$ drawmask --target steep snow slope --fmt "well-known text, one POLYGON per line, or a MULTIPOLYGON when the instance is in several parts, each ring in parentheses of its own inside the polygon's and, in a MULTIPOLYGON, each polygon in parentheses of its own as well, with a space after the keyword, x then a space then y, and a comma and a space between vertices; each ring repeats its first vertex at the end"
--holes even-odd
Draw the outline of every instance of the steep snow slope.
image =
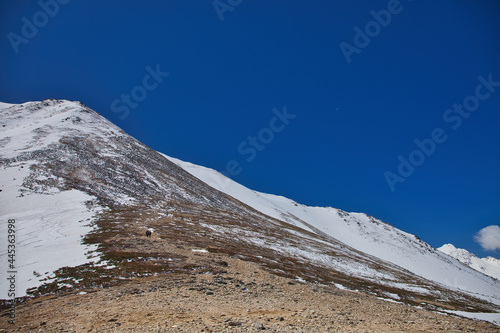
POLYGON ((164 155, 166 157, 211 186, 270 216, 317 233, 323 233, 355 249, 399 266, 419 276, 456 290, 468 291, 481 298, 500 304, 500 283, 473 270, 437 251, 429 245, 416 237, 379 220, 361 213, 348 213, 335 208, 307 207, 284 197, 261 193, 249 189, 231 180, 214 170, 178 160, 164 155))
MULTIPOLYGON (((1 191, 0 196, 0 219, 3 230, 7 230, 6 222, 10 219, 14 219, 17 225, 15 247, 15 268, 18 273, 17 280, 18 296, 24 296, 26 289, 41 285, 45 279, 49 277, 54 270, 64 266, 75 266, 96 260, 90 255, 98 248, 90 245, 80 245, 82 236, 93 230, 90 224, 95 211, 89 210, 85 203, 91 201, 92 197, 82 192, 73 190, 49 194, 32 194, 19 196, 18 189, 22 187, 23 175, 29 175, 24 171, 20 172, 14 169, 24 165, 24 170, 28 170, 30 165, 23 163, 1 171, 0 176, 1 191)), ((5 298, 4 292, 9 289, 7 279, 3 278, 0 281, 1 298, 5 298)), ((0 253, 0 259, 3 263, 7 263, 6 247, 2 246, 0 253)), ((6 237, 6 232, 2 234, 6 237)))
MULTIPOLYGON (((224 249, 230 246, 238 249, 247 248, 246 256, 255 260, 265 261, 267 265, 283 268, 283 262, 301 262, 302 271, 322 268, 317 274, 329 276, 328 270, 367 280, 376 277, 378 283, 391 283, 402 279, 411 284, 421 283, 398 269, 340 245, 336 240, 327 240, 323 237, 315 237, 279 223, 205 184, 159 154, 129 136, 95 112, 79 103, 66 101, 47 100, 3 107, 0 114, 0 157, 2 197, 2 226, 6 231, 8 219, 15 219, 19 231, 16 246, 17 255, 18 285, 17 296, 26 295, 26 288, 34 288, 45 282, 52 283, 54 270, 63 266, 74 266, 100 260, 99 253, 89 253, 95 248, 82 245, 83 236, 91 230, 90 226, 104 219, 98 217, 91 219, 92 213, 106 211, 107 217, 116 226, 109 235, 119 233, 131 223, 144 219, 143 212, 147 210, 151 216, 148 220, 154 223, 164 217, 166 211, 173 210, 176 216, 190 216, 174 220, 168 235, 177 230, 182 238, 194 237, 205 242, 211 238, 224 249), (114 223, 123 211, 127 217, 122 225, 114 223), (251 251, 261 254, 249 257, 251 251)), ((7 263, 7 247, 1 246, 0 260, 7 263)), ((1 298, 6 298, 7 285, 3 285, 1 298)), ((298 271, 298 267, 288 264, 288 269, 298 271)), ((69 286, 67 278, 58 287, 69 286)), ((136 234, 125 233, 126 237, 135 237, 136 234)), ((6 281, 4 270, 0 279, 6 281)))
POLYGON ((492 257, 480 258, 465 249, 461 249, 457 248, 451 244, 446 244, 441 247, 438 250, 454 258, 478 271, 482 273, 490 276, 500 281, 500 260, 492 257))
MULTIPOLYGON (((15 160, 8 164, 0 163, 0 222, 2 238, 0 242, 0 261, 3 265, 7 263, 7 249, 6 245, 7 221, 11 219, 15 220, 15 271, 17 271, 16 282, 16 296, 26 296, 26 289, 39 286, 57 269, 64 266, 75 266, 96 260, 92 254, 96 250, 95 246, 81 244, 82 236, 92 230, 91 224, 94 215, 100 211, 100 206, 92 207, 92 203, 95 198, 83 192, 75 190, 62 191, 55 186, 47 186, 48 183, 56 185, 62 180, 40 171, 33 160, 15 160)), ((33 117, 29 123, 25 121, 31 112, 27 109, 23 111, 8 111, 12 104, 1 103, 0 110, 2 114, 0 132, 0 162, 7 158, 17 156, 17 152, 30 152, 45 147, 58 137, 58 133, 51 133, 50 124, 65 117, 55 112, 47 117, 33 117), (43 131, 37 129, 45 127, 47 135, 43 135, 43 131), (7 114, 12 114, 13 117, 8 119, 7 114)), ((0 278, 0 298, 7 298, 8 281, 4 275, 6 271, 2 270, 0 278)))
MULTIPOLYGON (((2 208, 0 227, 6 228, 7 219, 15 218, 20 231, 18 242, 20 296, 26 287, 37 286, 41 281, 34 281, 33 271, 48 277, 56 267, 77 265, 106 258, 113 261, 114 266, 105 271, 105 281, 138 276, 137 270, 149 274, 187 268, 172 261, 162 246, 152 249, 153 244, 137 238, 147 228, 154 228, 159 242, 190 244, 258 263, 279 274, 321 283, 332 283, 415 304, 442 302, 460 310, 497 308, 486 302, 500 303, 499 283, 438 252, 415 237, 378 220, 360 213, 348 213, 332 208, 307 207, 282 197, 255 192, 231 181, 215 171, 172 159, 176 164, 128 135, 95 112, 77 102, 48 100, 1 107, 0 112, 0 184, 5 190, 0 193, 2 208), (99 252, 89 254, 94 248, 81 243, 85 233, 85 241, 99 246, 99 252), (142 261, 143 256, 152 256, 152 260, 142 261), (163 263, 155 267, 154 260, 163 263)), ((75 276, 52 282, 50 288, 36 291, 42 294, 69 284, 77 287, 101 286, 100 270, 91 265, 82 265, 75 276)), ((6 248, 1 240, 0 260, 6 263, 6 248)))
MULTIPOLYGON (((216 193, 212 188, 199 186, 197 180, 172 163, 168 162, 157 153, 131 137, 94 111, 77 102, 50 100, 39 102, 29 102, 17 105, 2 103, 0 109, 0 227, 5 235, 8 219, 15 219, 17 228, 16 247, 17 297, 26 295, 26 289, 36 287, 45 282, 55 269, 66 266, 77 266, 85 263, 98 261, 98 253, 93 253, 95 246, 82 245, 83 236, 91 231, 98 213, 109 208, 142 206, 164 208, 171 201, 202 203, 212 207, 224 207, 227 200, 216 193)), ((0 273, 0 298, 6 298, 7 291, 6 269, 0 273)), ((7 263, 6 237, 0 240, 0 262, 7 263)))

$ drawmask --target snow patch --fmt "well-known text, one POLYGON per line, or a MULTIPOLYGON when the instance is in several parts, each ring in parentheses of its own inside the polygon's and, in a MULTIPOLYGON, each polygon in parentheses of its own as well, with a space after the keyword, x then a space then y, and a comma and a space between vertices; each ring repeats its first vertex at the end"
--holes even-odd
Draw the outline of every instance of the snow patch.
POLYGON ((460 311, 444 310, 446 313, 453 314, 464 317, 468 318, 481 320, 489 322, 494 324, 498 326, 500 326, 500 313, 482 313, 470 312, 460 311))
MULTIPOLYGON (((1 233, 5 236, 9 219, 15 219, 15 251, 15 268, 17 275, 16 297, 26 296, 26 290, 43 284, 45 279, 50 279, 53 271, 65 266, 76 266, 90 262, 95 262, 100 259, 94 255, 91 259, 89 253, 95 253, 97 246, 81 244, 83 236, 93 230, 91 223, 94 216, 99 210, 90 211, 84 203, 96 199, 78 190, 63 191, 49 195, 34 193, 22 196, 21 192, 23 180, 29 173, 29 166, 19 170, 19 164, 3 168, 0 173, 1 196, 0 207, 0 223, 1 233)), ((0 299, 7 299, 8 283, 5 268, 0 274, 0 299)), ((7 263, 7 246, 2 246, 0 250, 0 262, 7 263)))
POLYGON ((465 249, 461 249, 457 248, 451 244, 446 244, 441 247, 438 250, 458 260, 464 264, 480 272, 496 279, 500 281, 500 260, 492 257, 480 258, 465 249))

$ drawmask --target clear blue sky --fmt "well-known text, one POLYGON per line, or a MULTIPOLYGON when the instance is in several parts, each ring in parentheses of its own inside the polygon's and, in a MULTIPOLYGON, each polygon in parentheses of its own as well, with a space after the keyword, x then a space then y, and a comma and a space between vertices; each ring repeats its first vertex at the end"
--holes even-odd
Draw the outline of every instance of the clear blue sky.
POLYGON ((143 1, 47 0, 37 1, 5 0, 0 5, 0 101, 14 103, 51 98, 81 101, 151 147, 168 155, 223 171, 229 161, 237 161, 240 172, 232 178, 253 189, 286 196, 306 205, 329 206, 370 214, 418 236, 436 247, 448 242, 481 255, 499 256, 499 252, 485 252, 473 240, 473 234, 486 226, 500 224, 500 87, 480 87, 478 76, 500 83, 500 4, 497 0, 461 1, 396 0, 314 1, 219 0, 217 11, 212 1, 143 1), (417 166, 404 182, 395 182, 392 191, 385 177, 387 171, 398 176, 399 155, 409 160, 410 153, 417 166), (432 138, 432 131, 440 128, 439 142, 429 156, 414 151, 418 148, 414 141, 432 138), (282 112, 285 105, 288 114, 297 116, 285 125, 274 118, 273 107, 282 112), (459 113, 447 110, 465 101, 474 112, 459 113), (376 23, 371 11, 378 13, 380 23, 376 23), (366 34, 366 27, 370 36, 356 36, 359 30, 366 34), (127 103, 121 96, 133 96, 127 103), (157 81, 149 72, 157 71, 157 81), (258 137, 253 144, 248 136, 258 137))

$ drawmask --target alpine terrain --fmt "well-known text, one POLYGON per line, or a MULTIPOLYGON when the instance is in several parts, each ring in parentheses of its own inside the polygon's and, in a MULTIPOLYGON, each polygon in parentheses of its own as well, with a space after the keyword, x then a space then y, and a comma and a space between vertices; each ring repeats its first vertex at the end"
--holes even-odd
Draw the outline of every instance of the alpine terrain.
POLYGON ((480 258, 465 249, 461 249, 457 248, 451 244, 446 244, 438 248, 438 250, 446 254, 447 254, 472 268, 477 270, 498 280, 500 279, 500 260, 492 257, 480 258))
POLYGON ((374 217, 329 207, 308 207, 283 197, 253 191, 210 169, 178 160, 155 151, 133 138, 94 111, 80 103, 61 100, 46 100, 15 105, 0 103, 0 223, 2 230, 0 292, 2 303, 0 330, 91 332, 113 331, 160 332, 241 332, 267 330, 277 332, 408 332, 457 331, 496 332, 500 323, 500 281, 478 271, 475 256, 457 260, 421 240, 374 217), (152 231, 151 237, 146 237, 146 230, 152 231))

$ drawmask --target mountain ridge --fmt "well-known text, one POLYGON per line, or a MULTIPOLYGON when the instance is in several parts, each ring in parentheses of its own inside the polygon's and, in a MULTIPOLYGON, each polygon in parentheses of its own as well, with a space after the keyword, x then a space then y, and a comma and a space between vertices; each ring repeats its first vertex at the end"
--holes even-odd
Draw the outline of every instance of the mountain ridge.
MULTIPOLYGON (((333 213, 340 216, 345 223, 349 224, 345 217, 355 217, 353 224, 362 225, 357 219, 363 219, 375 224, 381 225, 386 230, 396 230, 398 237, 404 237, 415 244, 421 249, 422 253, 435 249, 415 236, 398 229, 387 223, 362 213, 348 213, 336 208, 328 207, 308 207, 281 196, 266 194, 247 189, 243 186, 232 181, 216 171, 208 168, 202 167, 173 158, 164 155, 172 161, 183 167, 186 171, 190 172, 210 185, 236 198, 265 213, 278 219, 282 219, 289 223, 311 230, 311 224, 296 216, 298 213, 290 213, 289 210, 305 210, 320 211, 320 213, 333 213), (259 198, 267 198, 272 204, 262 206, 259 198), (288 208, 278 207, 282 202, 288 203, 288 208), (250 198, 252 193, 255 194, 255 198, 250 198), (267 208, 274 207, 274 212, 267 208), (244 190, 248 193, 243 194, 244 190)), ((332 237, 340 240, 344 243, 366 253, 374 255, 382 259, 399 265, 415 273, 418 273, 417 269, 398 260, 402 258, 403 251, 399 251, 405 246, 401 246, 396 252, 394 249, 387 249, 386 251, 370 249, 372 243, 381 243, 380 239, 359 237, 357 241, 353 241, 353 235, 362 233, 360 232, 352 232, 347 234, 341 235, 333 231, 322 221, 318 227, 314 227, 314 232, 323 232, 332 237), (389 254, 395 254, 393 257, 389 254), (362 241, 366 241, 365 245, 362 241)), ((368 232, 362 231, 363 233, 373 235, 373 232, 368 232)), ((423 275, 426 277, 432 279, 432 275, 423 275)), ((340 225, 345 229, 348 225, 340 225)), ((439 252, 437 255, 443 258, 439 252)), ((331 216, 326 217, 331 220, 331 216)), ((424 270, 420 267, 420 271, 424 270)))
POLYGON ((500 281, 500 260, 490 256, 485 258, 479 258, 474 254, 464 249, 457 248, 451 244, 446 244, 436 249, 458 260, 468 266, 482 273, 492 277, 500 281))
MULTIPOLYGON (((223 177, 221 173, 160 154, 129 136, 115 125, 81 103, 53 100, 15 105, 1 105, 0 132, 0 162, 2 187, 10 186, 11 190, 2 192, 2 222, 14 217, 21 227, 19 249, 30 256, 19 256, 20 267, 19 280, 26 292, 19 291, 19 296, 29 295, 35 297, 66 291, 112 286, 126 280, 171 272, 183 272, 202 269, 186 263, 182 257, 173 257, 161 246, 162 242, 204 249, 212 253, 220 253, 258 264, 276 274, 291 278, 356 290, 410 304, 431 308, 447 308, 464 311, 472 310, 487 312, 500 309, 500 283, 439 252, 416 237, 363 213, 348 213, 332 207, 307 207, 287 198, 256 192, 223 177), (46 207, 39 205, 30 217, 23 215, 21 207, 31 198, 48 200, 79 192, 78 208, 83 212, 65 210, 57 227, 48 225, 37 234, 24 232, 39 223, 37 216, 50 216, 46 207), (49 253, 50 243, 62 241, 61 226, 65 227, 69 234, 81 234, 83 241, 65 245, 69 249, 82 248, 81 254, 88 259, 70 263, 61 261, 59 268, 45 269, 41 254, 49 253), (157 243, 147 243, 141 236, 147 228, 154 228, 157 243), (41 275, 35 278, 33 270, 41 275)), ((0 259, 5 261, 6 251, 1 248, 0 259)))

